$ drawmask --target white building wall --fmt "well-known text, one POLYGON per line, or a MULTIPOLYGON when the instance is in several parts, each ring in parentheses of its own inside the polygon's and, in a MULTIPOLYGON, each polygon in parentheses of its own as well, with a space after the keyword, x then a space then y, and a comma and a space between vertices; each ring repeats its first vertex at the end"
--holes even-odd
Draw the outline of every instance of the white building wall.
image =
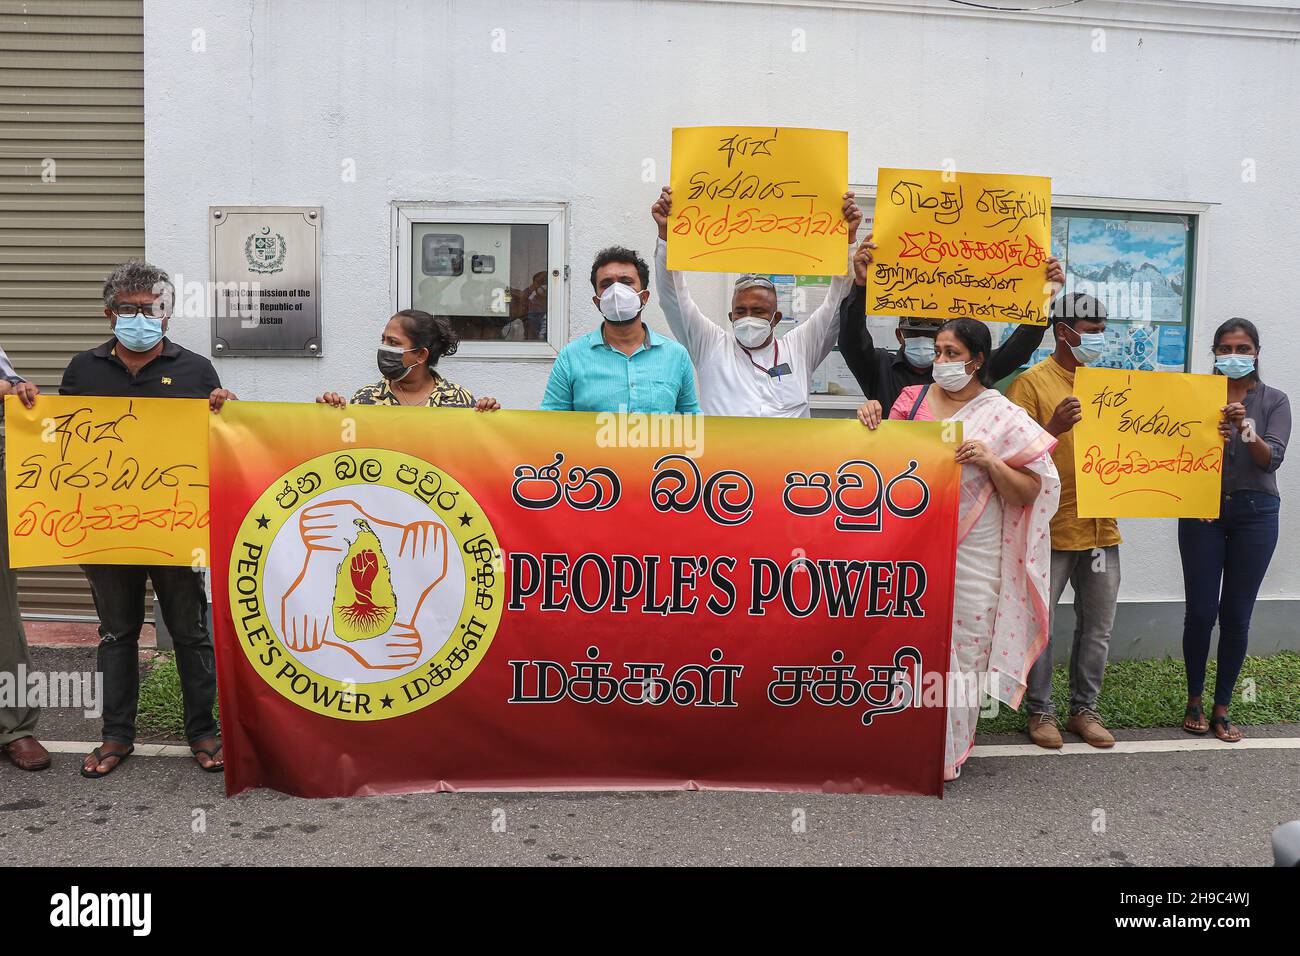
MULTIPOLYGON (((1265 378, 1300 401, 1300 369, 1289 361, 1300 225, 1293 183, 1300 155, 1300 3, 1096 3, 1037 14, 985 14, 938 0, 763 3, 693 0, 370 0, 364 3, 317 0, 146 0, 146 233, 149 258, 188 280, 207 280, 209 204, 318 204, 324 207, 323 358, 215 359, 224 381, 244 398, 302 402, 327 389, 348 391, 377 378, 372 347, 393 307, 390 289, 390 202, 397 200, 569 202, 571 338, 597 322, 586 277, 595 250, 616 241, 651 253, 655 232, 647 210, 667 176, 671 127, 712 123, 829 127, 849 130, 851 182, 874 183, 877 166, 936 167, 951 157, 961 169, 1049 174, 1057 194, 1213 203, 1202 221, 1204 279, 1194 315, 1193 371, 1209 371, 1209 335, 1229 315, 1249 316, 1262 329, 1265 378), (356 181, 343 181, 343 163, 355 160, 356 181), (1256 181, 1242 181, 1246 160, 1253 161, 1256 181), (654 181, 642 180, 647 160, 655 163, 654 181)), ((1174 521, 1125 521, 1123 601, 1182 600, 1174 521)), ((476 361, 446 359, 447 376, 510 407, 537 407, 549 370, 549 361, 476 361)), ((1283 537, 1262 597, 1300 599, 1300 536, 1288 535, 1300 486, 1299 459, 1281 471, 1283 537)), ((209 328, 180 319, 171 334, 188 347, 210 355, 209 328)), ((700 275, 692 283, 703 305, 722 316, 722 279, 700 275)))

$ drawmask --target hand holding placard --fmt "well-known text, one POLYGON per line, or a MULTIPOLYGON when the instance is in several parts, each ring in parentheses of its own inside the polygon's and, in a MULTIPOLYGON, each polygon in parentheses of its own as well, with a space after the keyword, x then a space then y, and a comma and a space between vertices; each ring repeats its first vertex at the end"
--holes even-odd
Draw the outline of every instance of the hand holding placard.
POLYGON ((1079 518, 1120 517, 1217 517, 1220 511, 1223 446, 1219 425, 1226 398, 1226 377, 1220 376, 1081 367, 1075 373, 1075 390, 1082 407, 1082 419, 1075 427, 1075 464, 1079 518))

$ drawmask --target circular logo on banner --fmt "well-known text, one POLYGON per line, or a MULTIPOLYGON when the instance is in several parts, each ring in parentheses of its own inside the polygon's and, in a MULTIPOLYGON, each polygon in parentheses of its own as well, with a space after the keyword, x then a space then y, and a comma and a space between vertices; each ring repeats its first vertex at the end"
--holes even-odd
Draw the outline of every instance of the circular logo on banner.
POLYGON ((315 457, 275 479, 246 513, 233 546, 230 565, 230 609, 240 643, 256 672, 281 695, 312 712, 341 719, 380 720, 414 712, 446 696, 464 681, 484 657, 500 620, 503 585, 497 539, 485 512, 453 477, 422 459, 390 450, 364 449, 315 457))

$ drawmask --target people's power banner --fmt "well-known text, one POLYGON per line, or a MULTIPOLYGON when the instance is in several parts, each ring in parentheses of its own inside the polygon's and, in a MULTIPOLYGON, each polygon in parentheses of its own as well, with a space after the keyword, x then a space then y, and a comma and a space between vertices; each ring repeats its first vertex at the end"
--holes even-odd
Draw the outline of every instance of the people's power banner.
POLYGON ((309 797, 440 789, 756 788, 938 794, 941 784, 959 480, 956 424, 886 422, 874 433, 855 422, 368 407, 332 408, 236 402, 210 421, 214 609, 228 793, 264 786, 309 797))

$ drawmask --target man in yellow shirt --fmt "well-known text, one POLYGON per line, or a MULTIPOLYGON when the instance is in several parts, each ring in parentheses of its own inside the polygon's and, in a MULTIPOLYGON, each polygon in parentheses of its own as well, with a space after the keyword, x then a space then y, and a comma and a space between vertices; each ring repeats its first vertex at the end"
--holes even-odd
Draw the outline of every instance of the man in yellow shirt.
MULTIPOLYGON (((1007 390, 1007 397, 1058 439, 1052 456, 1061 480, 1060 505, 1051 523, 1051 614, 1069 582, 1074 589, 1076 621, 1070 667, 1070 715, 1065 728, 1095 747, 1112 747, 1115 741, 1094 710, 1105 672, 1120 583, 1118 547, 1121 542, 1115 518, 1081 519, 1077 513, 1074 461, 1073 426, 1082 419, 1081 403, 1073 394, 1075 369, 1099 361, 1105 349, 1106 309, 1090 295, 1071 293, 1058 298, 1052 308, 1052 326, 1056 344, 1054 353, 1020 375, 1007 390)), ((1030 716, 1029 735, 1037 745, 1054 749, 1063 746, 1051 693, 1052 654, 1050 641, 1029 674, 1025 699, 1030 716)))

